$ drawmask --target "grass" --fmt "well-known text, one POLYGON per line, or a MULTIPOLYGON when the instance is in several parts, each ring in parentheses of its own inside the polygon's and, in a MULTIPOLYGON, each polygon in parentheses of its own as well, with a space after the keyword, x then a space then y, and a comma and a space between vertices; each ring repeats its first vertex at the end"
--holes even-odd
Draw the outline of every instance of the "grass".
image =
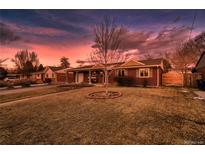
POLYGON ((42 98, 0 107, 0 143, 3 144, 205 144, 205 103, 200 100, 192 100, 193 93, 182 93, 180 88, 110 88, 110 90, 122 92, 123 96, 115 99, 105 100, 96 100, 84 98, 89 93, 103 89, 100 87, 88 87, 90 88, 77 89, 61 94, 55 94, 52 96, 46 96, 42 98))
POLYGON ((22 92, 18 92, 7 94, 0 94, 0 104, 3 103, 11 101, 20 100, 20 99, 32 97, 45 95, 48 94, 61 92, 65 91, 70 90, 73 88, 71 87, 59 87, 55 86, 57 87, 47 87, 36 90, 34 89, 29 89, 26 91, 22 92))

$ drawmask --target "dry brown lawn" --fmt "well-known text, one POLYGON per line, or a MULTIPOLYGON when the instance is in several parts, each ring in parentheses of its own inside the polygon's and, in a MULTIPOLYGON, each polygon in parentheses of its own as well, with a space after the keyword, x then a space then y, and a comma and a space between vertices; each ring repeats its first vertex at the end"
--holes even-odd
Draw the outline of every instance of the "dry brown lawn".
POLYGON ((114 87, 109 90, 119 91, 123 93, 122 97, 116 99, 104 100, 95 100, 84 98, 89 93, 103 89, 100 87, 90 87, 86 88, 73 90, 63 94, 56 94, 52 96, 46 96, 40 99, 35 99, 31 101, 25 101, 6 106, 0 106, 0 143, 3 144, 205 144, 205 102, 200 100, 192 100, 193 95, 191 92, 187 93, 182 93, 180 88, 116 88, 114 87))

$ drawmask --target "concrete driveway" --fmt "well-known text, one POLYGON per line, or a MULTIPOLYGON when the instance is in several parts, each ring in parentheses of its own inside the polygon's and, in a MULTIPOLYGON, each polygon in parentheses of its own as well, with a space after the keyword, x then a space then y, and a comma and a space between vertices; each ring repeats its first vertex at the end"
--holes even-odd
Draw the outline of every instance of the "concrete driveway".
POLYGON ((200 97, 204 98, 205 100, 205 91, 194 91, 194 93, 198 95, 200 97))
POLYGON ((0 95, 10 94, 24 92, 32 90, 36 90, 48 88, 54 87, 57 85, 45 85, 47 86, 34 87, 30 87, 17 89, 3 90, 0 91, 0 95))

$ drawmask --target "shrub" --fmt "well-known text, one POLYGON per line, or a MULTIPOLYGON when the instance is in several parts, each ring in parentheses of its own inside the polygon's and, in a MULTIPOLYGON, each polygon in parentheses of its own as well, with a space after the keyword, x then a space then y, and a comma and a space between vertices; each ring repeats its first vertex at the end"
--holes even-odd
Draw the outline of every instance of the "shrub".
POLYGON ((29 87, 31 85, 31 81, 29 80, 24 80, 26 81, 22 81, 21 84, 22 87, 29 87))
POLYGON ((31 84, 37 84, 37 81, 35 80, 31 80, 31 84))
POLYGON ((143 82, 143 87, 147 87, 148 83, 149 82, 145 79, 143 82))
POLYGON ((118 86, 134 86, 135 85, 135 81, 134 78, 125 76, 123 77, 116 77, 114 80, 117 82, 118 86))
POLYGON ((7 87, 8 85, 9 84, 5 81, 0 80, 0 87, 7 87))
POLYGON ((9 82, 7 86, 9 89, 13 89, 14 88, 12 84, 10 83, 9 82))
POLYGON ((23 80, 18 80, 13 83, 14 86, 19 86, 19 85, 23 87, 29 87, 31 85, 32 81, 27 79, 21 79, 23 80))
POLYGON ((45 83, 41 80, 37 80, 35 81, 36 83, 34 84, 41 84, 45 83))
POLYGON ((45 80, 45 84, 46 83, 50 84, 52 81, 50 78, 46 78, 45 80))
POLYGON ((197 72, 196 68, 192 68, 191 72, 192 70, 192 73, 196 73, 197 72))

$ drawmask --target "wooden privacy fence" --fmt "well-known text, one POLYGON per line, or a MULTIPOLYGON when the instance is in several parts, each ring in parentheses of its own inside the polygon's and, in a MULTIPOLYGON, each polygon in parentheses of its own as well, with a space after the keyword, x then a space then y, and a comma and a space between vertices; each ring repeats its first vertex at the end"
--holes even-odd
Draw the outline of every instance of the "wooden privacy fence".
POLYGON ((163 73, 162 78, 162 85, 167 86, 180 86, 193 87, 197 87, 197 79, 200 79, 201 78, 201 74, 199 73, 191 73, 183 74, 182 72, 178 71, 170 71, 166 73, 163 73))
POLYGON ((162 76, 162 85, 167 86, 183 86, 183 74, 181 72, 175 71, 170 71, 166 73, 163 73, 162 76))
POLYGON ((184 86, 187 87, 191 87, 196 88, 197 86, 197 80, 202 78, 202 74, 200 73, 189 73, 185 75, 184 76, 184 86))

